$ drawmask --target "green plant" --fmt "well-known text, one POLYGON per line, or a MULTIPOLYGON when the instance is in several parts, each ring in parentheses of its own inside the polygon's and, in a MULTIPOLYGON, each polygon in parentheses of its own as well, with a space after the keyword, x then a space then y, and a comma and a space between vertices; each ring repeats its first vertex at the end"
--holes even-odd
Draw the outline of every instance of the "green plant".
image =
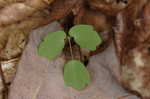
POLYGON ((50 60, 54 59, 57 56, 61 53, 65 45, 65 41, 68 40, 70 48, 70 52, 72 57, 72 60, 71 60, 64 65, 64 81, 66 85, 76 89, 78 90, 83 89, 86 85, 90 83, 91 79, 90 80, 90 75, 88 71, 84 65, 79 61, 74 59, 72 52, 71 42, 70 37, 73 37, 76 43, 82 48, 84 48, 88 50, 93 51, 97 49, 95 48, 103 42, 96 31, 95 32, 92 26, 88 25, 77 25, 73 27, 69 30, 68 36, 64 31, 58 31, 50 33, 44 38, 43 42, 40 43, 38 50, 38 54, 39 56, 43 56, 49 59, 50 60))

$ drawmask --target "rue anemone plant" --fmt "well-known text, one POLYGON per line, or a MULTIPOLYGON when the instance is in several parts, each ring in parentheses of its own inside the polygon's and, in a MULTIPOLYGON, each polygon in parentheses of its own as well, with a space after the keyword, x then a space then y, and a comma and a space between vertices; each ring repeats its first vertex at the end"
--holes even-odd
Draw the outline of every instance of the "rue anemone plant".
POLYGON ((54 32, 49 33, 43 40, 38 47, 38 55, 41 56, 45 57, 49 60, 51 60, 55 58, 57 56, 62 52, 65 45, 66 40, 68 40, 70 48, 70 52, 72 57, 72 59, 64 64, 64 81, 67 86, 74 88, 78 90, 85 88, 91 81, 91 77, 89 72, 88 71, 86 67, 81 61, 77 60, 74 59, 72 52, 71 42, 70 38, 73 38, 76 44, 77 44, 81 47, 80 48, 88 49, 86 50, 92 51, 96 50, 97 46, 101 44, 102 42, 102 40, 98 34, 93 28, 92 26, 88 25, 75 25, 70 29, 68 33, 66 33, 63 31, 62 30, 54 32))

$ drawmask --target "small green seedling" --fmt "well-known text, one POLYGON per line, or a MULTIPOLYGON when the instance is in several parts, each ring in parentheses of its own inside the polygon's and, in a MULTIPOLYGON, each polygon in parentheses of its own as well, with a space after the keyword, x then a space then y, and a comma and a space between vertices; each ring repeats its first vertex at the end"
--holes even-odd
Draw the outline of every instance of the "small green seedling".
MULTIPOLYGON (((65 40, 70 36, 73 37, 76 43, 82 48, 89 49, 87 50, 93 51, 97 49, 95 48, 103 42, 96 31, 95 32, 92 26, 88 25, 77 25, 73 27, 69 30, 69 36, 68 36, 65 35, 67 34, 63 31, 58 31, 49 33, 40 44, 38 48, 38 55, 41 56, 48 58, 50 60, 54 59, 57 56, 61 53, 65 45, 65 40)), ((90 82, 90 75, 86 67, 79 61, 72 59, 71 61, 67 62, 64 66, 64 81, 66 85, 76 89, 79 90, 85 88, 90 82)), ((70 50, 72 50, 71 48, 70 50)))

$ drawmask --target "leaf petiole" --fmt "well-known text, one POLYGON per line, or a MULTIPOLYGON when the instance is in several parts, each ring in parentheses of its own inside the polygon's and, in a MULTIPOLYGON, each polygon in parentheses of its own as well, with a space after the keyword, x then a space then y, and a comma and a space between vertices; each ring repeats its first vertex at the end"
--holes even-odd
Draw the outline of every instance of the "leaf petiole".
POLYGON ((72 61, 74 59, 72 47, 71 41, 69 36, 67 38, 69 43, 69 47, 71 56, 72 61))

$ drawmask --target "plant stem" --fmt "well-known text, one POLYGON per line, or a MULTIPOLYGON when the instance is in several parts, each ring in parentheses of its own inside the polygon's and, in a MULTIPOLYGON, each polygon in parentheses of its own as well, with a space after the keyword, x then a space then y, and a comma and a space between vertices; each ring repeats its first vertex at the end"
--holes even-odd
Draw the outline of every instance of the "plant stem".
POLYGON ((72 47, 71 41, 69 36, 67 37, 68 39, 70 51, 71 56, 72 60, 74 59, 72 47))

